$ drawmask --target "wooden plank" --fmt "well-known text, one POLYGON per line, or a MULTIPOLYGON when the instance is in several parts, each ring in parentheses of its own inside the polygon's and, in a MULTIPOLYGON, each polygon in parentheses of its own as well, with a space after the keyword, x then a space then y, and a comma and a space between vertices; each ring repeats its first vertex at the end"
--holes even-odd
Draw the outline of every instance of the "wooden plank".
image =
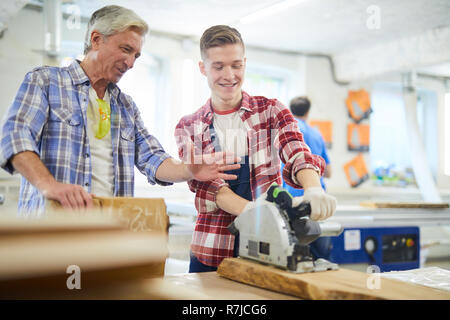
POLYGON ((71 265, 78 265, 82 272, 146 265, 165 260, 167 253, 166 239, 164 235, 152 234, 146 232, 138 233, 123 230, 119 231, 112 231, 71 233, 63 235, 57 233, 34 235, 27 235, 5 236, 0 238, 0 281, 17 279, 38 278, 60 274, 66 274, 67 267, 71 265))
POLYGON ((449 204, 447 203, 437 203, 415 202, 379 202, 365 201, 360 203, 360 205, 364 207, 375 208, 413 208, 436 209, 442 209, 449 208, 449 204))
POLYGON ((107 197, 94 197, 94 201, 98 201, 98 205, 101 209, 102 212, 110 215, 127 225, 129 230, 134 231, 145 231, 168 232, 169 222, 169 218, 167 214, 166 206, 163 198, 145 198, 123 197, 115 197, 111 198, 107 197))
MULTIPOLYGON (((147 232, 165 234, 167 243, 168 236, 169 220, 165 203, 163 198, 146 198, 124 197, 94 197, 94 201, 98 201, 98 205, 101 209, 103 213, 107 214, 111 217, 117 219, 125 225, 126 225, 129 230, 135 232, 147 232)), ((165 260, 161 261, 163 262, 155 263, 152 267, 153 276, 164 277, 165 264, 165 260)))
POLYGON ((55 214, 51 213, 47 214, 45 218, 22 218, 7 214, 8 215, 0 215, 0 237, 8 235, 37 234, 60 233, 64 234, 70 232, 82 232, 122 230, 126 230, 126 226, 118 221, 104 215, 99 214, 99 212, 93 210, 88 212, 64 212, 64 214, 55 214))
POLYGON ((166 238, 164 234, 160 236, 154 233, 142 232, 137 233, 125 230, 115 231, 72 232, 63 235, 59 233, 14 235, 0 237, 0 298, 42 298, 49 295, 54 296, 63 296, 69 293, 66 282, 70 274, 66 273, 69 266, 78 266, 81 277, 81 285, 83 292, 89 295, 92 289, 138 279, 147 279, 161 273, 160 267, 167 256, 166 238))
MULTIPOLYGON (((165 203, 163 198, 146 198, 124 197, 93 197, 94 208, 103 215, 113 219, 117 221, 131 231, 136 232, 153 232, 164 233, 168 238, 169 219, 167 212, 165 203)), ((157 263, 153 266, 154 276, 163 276, 165 268, 165 260, 157 263)), ((54 211, 62 212, 62 206, 57 201, 49 201, 48 208, 54 211)), ((68 212, 64 210, 64 215, 68 212)))
POLYGON ((219 265, 217 273, 226 278, 263 288, 306 299, 322 300, 323 299, 346 299, 350 300, 383 299, 403 300, 410 299, 430 299, 434 300, 441 299, 450 300, 450 293, 444 291, 383 278, 378 278, 379 282, 379 286, 375 286, 376 289, 369 289, 372 280, 376 275, 370 274, 344 269, 323 272, 311 273, 297 274, 241 258, 227 258, 219 265))
MULTIPOLYGON (((122 223, 131 231, 162 231, 167 232, 169 225, 169 218, 167 214, 166 206, 163 198, 146 198, 124 197, 93 197, 94 207, 97 212, 115 219, 122 223)), ((59 212, 63 210, 61 205, 57 201, 50 200, 47 207, 50 212, 59 212)), ((64 214, 66 214, 67 210, 64 210, 64 214)))

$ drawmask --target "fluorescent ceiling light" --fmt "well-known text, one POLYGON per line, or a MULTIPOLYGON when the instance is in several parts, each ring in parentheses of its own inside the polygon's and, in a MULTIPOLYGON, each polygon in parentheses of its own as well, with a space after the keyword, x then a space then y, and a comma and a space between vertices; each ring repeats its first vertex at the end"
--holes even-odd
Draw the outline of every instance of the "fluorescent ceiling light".
POLYGON ((248 24, 268 16, 276 14, 282 11, 294 6, 298 4, 302 1, 305 1, 303 0, 285 0, 257 11, 244 17, 240 19, 240 23, 244 24, 248 24))

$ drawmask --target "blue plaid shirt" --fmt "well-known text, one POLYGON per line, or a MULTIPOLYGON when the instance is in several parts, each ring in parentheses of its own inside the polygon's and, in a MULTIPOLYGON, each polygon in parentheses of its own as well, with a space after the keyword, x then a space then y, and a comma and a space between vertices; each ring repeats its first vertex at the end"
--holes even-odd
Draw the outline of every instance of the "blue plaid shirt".
MULTIPOLYGON (((77 60, 68 67, 39 67, 27 74, 5 118, 1 133, 0 166, 11 174, 15 171, 9 160, 15 154, 25 151, 34 151, 58 182, 82 185, 87 192, 91 192, 92 172, 89 141, 86 132, 86 111, 89 101, 88 91, 91 83, 77 60)), ((155 137, 149 134, 131 97, 123 93, 116 85, 111 83, 108 88, 110 94, 111 116, 111 134, 112 138, 115 196, 134 196, 134 164, 145 175, 151 184, 171 185, 156 179, 156 170, 163 161, 169 157, 155 137)), ((22 177, 19 201, 19 212, 42 212, 45 207, 45 200, 42 194, 26 180, 22 177)))

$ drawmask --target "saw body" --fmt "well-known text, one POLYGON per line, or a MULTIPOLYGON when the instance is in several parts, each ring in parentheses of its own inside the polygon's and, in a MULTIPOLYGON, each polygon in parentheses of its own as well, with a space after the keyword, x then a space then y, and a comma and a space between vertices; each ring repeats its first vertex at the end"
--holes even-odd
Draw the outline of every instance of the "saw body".
MULTIPOLYGON (((321 236, 321 228, 319 222, 309 219, 310 209, 309 203, 301 203, 298 207, 292 208, 292 198, 289 193, 276 185, 269 188, 265 199, 259 199, 256 206, 241 213, 228 228, 235 235, 239 234, 239 256, 245 258, 268 264, 297 273, 322 271, 338 269, 338 265, 323 259, 313 260, 309 248, 309 244, 321 236)), ((334 235, 338 235, 343 229, 338 225, 333 227, 334 235)))

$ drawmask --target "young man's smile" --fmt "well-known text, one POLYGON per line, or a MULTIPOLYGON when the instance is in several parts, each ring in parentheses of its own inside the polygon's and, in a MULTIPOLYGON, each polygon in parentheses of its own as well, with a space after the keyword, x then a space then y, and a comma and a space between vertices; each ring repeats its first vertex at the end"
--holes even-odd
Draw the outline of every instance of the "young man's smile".
POLYGON ((227 110, 235 108, 240 102, 242 98, 242 93, 241 88, 244 80, 245 70, 245 63, 244 50, 241 44, 228 44, 228 45, 210 48, 207 51, 207 55, 204 60, 199 63, 201 73, 207 77, 208 84, 211 90, 211 96, 213 107, 219 110, 227 110))

